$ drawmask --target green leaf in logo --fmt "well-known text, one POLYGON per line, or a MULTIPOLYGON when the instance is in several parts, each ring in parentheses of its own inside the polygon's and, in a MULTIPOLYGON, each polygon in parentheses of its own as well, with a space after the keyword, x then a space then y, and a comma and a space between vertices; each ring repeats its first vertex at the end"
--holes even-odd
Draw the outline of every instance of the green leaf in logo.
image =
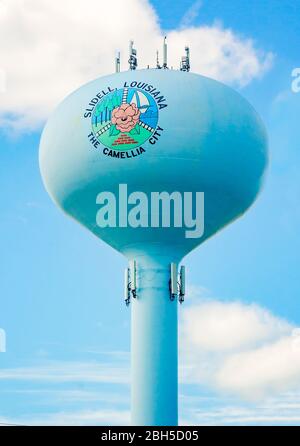
POLYGON ((109 135, 111 136, 115 136, 119 134, 120 132, 121 131, 117 130, 116 125, 111 125, 109 135))
POLYGON ((140 126, 137 124, 129 133, 132 135, 140 134, 140 126))

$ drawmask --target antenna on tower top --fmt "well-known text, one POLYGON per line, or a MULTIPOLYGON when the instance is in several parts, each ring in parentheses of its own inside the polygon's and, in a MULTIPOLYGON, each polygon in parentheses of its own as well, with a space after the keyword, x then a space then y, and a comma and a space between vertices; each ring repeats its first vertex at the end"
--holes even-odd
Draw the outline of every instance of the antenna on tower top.
POLYGON ((157 49, 156 54, 156 67, 157 69, 161 69, 162 68, 159 62, 159 52, 157 49))
POLYGON ((130 70, 136 70, 138 64, 137 61, 137 50, 133 48, 134 41, 133 43, 132 39, 129 44, 129 66, 130 70))
POLYGON ((186 46, 185 49, 185 56, 183 56, 181 62, 180 66, 180 70, 183 71, 189 72, 190 70, 190 51, 188 46, 186 46))
POLYGON ((117 52, 117 54, 115 60, 115 71, 116 73, 120 72, 120 52, 117 52))
POLYGON ((167 38, 165 35, 164 39, 163 48, 163 69, 167 69, 168 68, 167 63, 167 44, 166 40, 167 38))

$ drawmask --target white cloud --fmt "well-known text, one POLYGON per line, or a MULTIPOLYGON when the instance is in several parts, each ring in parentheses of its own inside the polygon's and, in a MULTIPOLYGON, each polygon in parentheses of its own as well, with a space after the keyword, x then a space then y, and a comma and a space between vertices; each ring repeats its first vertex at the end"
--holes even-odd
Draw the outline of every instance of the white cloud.
POLYGON ((300 330, 288 322, 273 315, 268 311, 256 305, 247 305, 240 302, 229 303, 212 300, 188 307, 183 312, 181 334, 181 379, 183 383, 190 383, 210 385, 215 391, 228 393, 247 400, 263 399, 270 395, 276 395, 285 391, 299 388, 300 372, 300 330))
MULTIPOLYGON (((60 2, 49 0, 2 0, 0 11, 0 51, 1 57, 0 68, 6 79, 6 87, 0 98, 0 125, 17 129, 36 129, 43 123, 55 105, 73 90, 89 80, 114 71, 114 51, 120 49, 122 53, 122 69, 127 69, 128 40, 134 38, 139 52, 139 66, 155 65, 155 50, 161 46, 163 31, 160 27, 157 15, 148 0, 139 0, 100 2, 96 0, 89 0, 88 4, 83 0, 65 0, 60 2)), ((178 67, 181 54, 186 44, 191 46, 192 70, 232 84, 242 86, 260 76, 270 67, 272 56, 256 49, 251 39, 245 40, 230 30, 215 24, 211 26, 202 26, 173 30, 169 34, 169 64, 178 67)))
POLYGON ((226 303, 219 301, 207 301, 199 305, 187 308, 183 314, 183 321, 184 337, 188 339, 190 346, 199 349, 212 352, 224 352, 253 346, 259 343, 275 339, 291 331, 291 326, 285 321, 275 317, 268 311, 256 305, 246 305, 239 302, 226 303))
POLYGON ((239 38, 232 30, 223 28, 218 23, 213 26, 207 26, 187 28, 179 31, 171 31, 168 35, 170 47, 169 53, 172 61, 178 60, 178 48, 183 48, 187 41, 191 49, 192 71, 217 79, 229 84, 244 86, 251 82, 253 79, 259 77, 269 69, 273 60, 273 56, 270 52, 266 55, 254 50, 254 45, 251 39, 244 40, 239 38))
POLYGON ((217 387, 233 393, 248 399, 252 399, 261 398, 269 394, 274 394, 294 388, 299 388, 300 372, 300 348, 299 341, 292 335, 280 339, 274 343, 253 350, 235 354, 225 360, 222 366, 216 375, 215 380, 217 387))

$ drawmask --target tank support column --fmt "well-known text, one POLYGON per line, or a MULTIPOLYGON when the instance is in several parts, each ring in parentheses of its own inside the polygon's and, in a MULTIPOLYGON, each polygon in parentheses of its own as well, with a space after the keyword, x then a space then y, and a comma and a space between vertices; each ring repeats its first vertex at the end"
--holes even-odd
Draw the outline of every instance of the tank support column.
POLYGON ((169 285, 170 275, 170 263, 176 261, 159 257, 149 259, 144 256, 134 257, 137 262, 137 297, 131 300, 131 359, 132 381, 132 425, 161 426, 167 425, 174 426, 178 425, 178 366, 177 299, 171 302, 169 285))

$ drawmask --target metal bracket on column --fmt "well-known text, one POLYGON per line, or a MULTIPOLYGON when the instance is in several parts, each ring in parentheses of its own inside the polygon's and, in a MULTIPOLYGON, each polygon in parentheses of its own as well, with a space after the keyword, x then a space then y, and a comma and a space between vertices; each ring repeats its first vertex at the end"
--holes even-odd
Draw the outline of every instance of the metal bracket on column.
POLYGON ((129 262, 129 268, 126 268, 125 273, 124 294, 124 298, 126 306, 129 306, 131 299, 131 295, 133 298, 137 298, 137 294, 136 289, 137 289, 136 266, 136 261, 134 260, 129 262))
POLYGON ((129 266, 130 271, 131 287, 131 291, 133 298, 136 298, 137 296, 136 290, 137 288, 137 265, 135 260, 131 260, 129 266))
POLYGON ((124 289, 124 299, 126 306, 129 306, 130 302, 130 290, 131 292, 130 283, 130 273, 129 268, 126 268, 125 271, 124 289))
POLYGON ((170 278, 169 282, 170 296, 170 300, 173 301, 177 298, 178 294, 177 272, 177 266, 175 263, 171 263, 170 266, 170 278))
POLYGON ((180 270, 179 279, 179 284, 178 282, 179 288, 179 301, 181 305, 184 301, 185 291, 185 266, 181 266, 180 270))
POLYGON ((170 301, 174 301, 177 297, 181 305, 184 301, 185 291, 185 266, 181 266, 179 275, 178 279, 177 266, 175 263, 171 263, 170 266, 170 278, 169 282, 170 296, 170 301))

